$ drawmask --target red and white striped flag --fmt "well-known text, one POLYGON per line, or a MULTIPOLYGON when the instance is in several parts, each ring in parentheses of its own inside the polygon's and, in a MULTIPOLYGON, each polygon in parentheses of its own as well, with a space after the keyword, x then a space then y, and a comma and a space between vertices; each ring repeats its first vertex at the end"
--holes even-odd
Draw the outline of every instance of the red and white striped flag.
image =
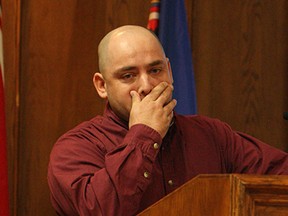
POLYGON ((158 32, 159 20, 160 4, 160 0, 151 0, 151 3, 149 17, 147 28, 152 31, 156 33, 157 36, 158 32))
POLYGON ((6 137, 5 117, 4 84, 4 77, 3 56, 3 50, 2 29, 2 5, 0 1, 0 216, 8 216, 9 214, 9 203, 8 182, 8 171, 7 158, 6 137))

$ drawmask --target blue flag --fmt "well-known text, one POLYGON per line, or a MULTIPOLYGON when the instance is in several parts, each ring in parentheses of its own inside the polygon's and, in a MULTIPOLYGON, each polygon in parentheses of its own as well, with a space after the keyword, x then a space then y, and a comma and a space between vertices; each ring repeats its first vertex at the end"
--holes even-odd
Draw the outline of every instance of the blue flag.
MULTIPOLYGON (((153 29, 158 36, 162 44, 166 54, 170 61, 173 74, 174 82, 174 97, 177 101, 177 105, 175 109, 177 113, 184 114, 195 114, 197 111, 196 97, 194 76, 193 69, 192 59, 192 55, 189 36, 186 17, 186 12, 185 7, 184 0, 163 0, 157 1, 160 6, 159 24, 157 23, 159 25, 157 29, 153 29)), ((155 1, 151 1, 153 2, 151 8, 154 6, 155 8, 155 1)))

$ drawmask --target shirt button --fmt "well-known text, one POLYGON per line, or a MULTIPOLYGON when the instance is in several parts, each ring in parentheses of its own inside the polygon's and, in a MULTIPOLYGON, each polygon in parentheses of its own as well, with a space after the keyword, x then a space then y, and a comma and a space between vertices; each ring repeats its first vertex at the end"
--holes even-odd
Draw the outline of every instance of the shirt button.
POLYGON ((150 173, 146 171, 145 173, 144 171, 144 176, 145 178, 149 178, 150 174, 150 173))
POLYGON ((159 148, 159 144, 158 143, 154 143, 153 147, 155 150, 159 148))
POLYGON ((173 186, 174 183, 173 180, 169 180, 168 183, 170 186, 173 186))

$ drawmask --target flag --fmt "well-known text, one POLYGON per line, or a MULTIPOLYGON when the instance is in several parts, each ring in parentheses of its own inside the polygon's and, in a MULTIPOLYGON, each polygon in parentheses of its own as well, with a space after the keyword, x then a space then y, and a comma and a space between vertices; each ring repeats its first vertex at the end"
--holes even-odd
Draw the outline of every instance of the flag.
POLYGON ((147 28, 150 30, 152 30, 156 35, 158 34, 159 18, 160 4, 160 0, 152 0, 151 3, 149 17, 147 28))
POLYGON ((8 183, 8 168, 7 161, 6 140, 6 129, 5 124, 4 93, 4 80, 3 59, 3 53, 2 32, 2 5, 0 1, 0 215, 3 216, 8 216, 9 214, 9 204, 8 183))
POLYGON ((155 32, 163 46, 166 54, 170 61, 174 80, 174 91, 173 96, 177 101, 176 112, 183 114, 194 114, 197 112, 196 95, 194 76, 192 60, 192 54, 188 30, 185 6, 184 0, 152 0, 151 3, 149 18, 147 28, 155 32))

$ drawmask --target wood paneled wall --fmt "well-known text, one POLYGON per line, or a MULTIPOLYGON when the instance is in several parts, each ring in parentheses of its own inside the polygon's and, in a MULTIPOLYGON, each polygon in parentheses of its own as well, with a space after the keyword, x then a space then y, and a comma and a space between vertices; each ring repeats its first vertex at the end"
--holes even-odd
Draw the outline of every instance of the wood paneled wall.
MULTIPOLYGON (((111 0, 102 1, 88 0, 40 1, 3 0, 4 44, 6 91, 6 106, 7 118, 10 195, 12 215, 55 215, 50 203, 46 177, 49 154, 54 143, 60 135, 80 122, 102 113, 104 102, 97 96, 92 83, 92 77, 97 68, 97 46, 101 38, 111 29, 124 24, 135 24, 146 26, 149 12, 150 0, 121 1, 111 0)), ((193 52, 199 113, 219 118, 231 124, 234 128, 251 134, 281 149, 288 150, 288 123, 282 119, 282 112, 288 109, 288 75, 287 71, 288 37, 288 6, 285 0, 273 1, 267 0, 259 1, 255 0, 233 1, 216 0, 212 1, 202 0, 186 0, 187 13, 193 52)))
POLYGON ((268 143, 288 151, 288 122, 283 120, 283 111, 288 110, 288 5, 288 1, 282 0, 273 1, 267 0, 247 0, 241 1, 233 0, 228 2, 223 0, 209 1, 195 0, 193 7, 192 32, 193 50, 196 78, 199 113, 219 118, 227 122, 236 129, 243 131, 255 136, 268 143))

